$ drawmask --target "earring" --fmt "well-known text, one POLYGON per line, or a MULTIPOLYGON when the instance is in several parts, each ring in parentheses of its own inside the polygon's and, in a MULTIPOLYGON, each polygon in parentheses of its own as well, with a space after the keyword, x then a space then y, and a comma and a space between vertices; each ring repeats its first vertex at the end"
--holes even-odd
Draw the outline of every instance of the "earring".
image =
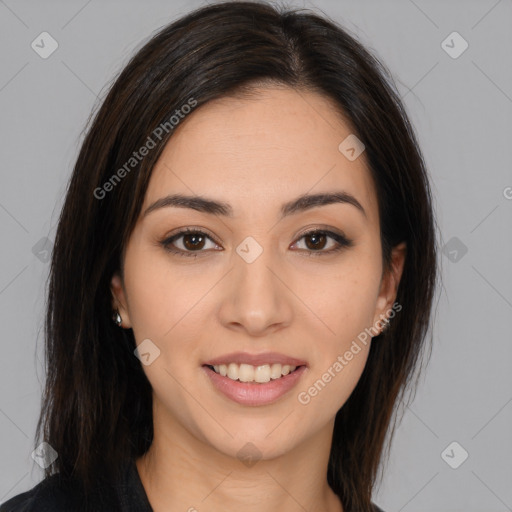
POLYGON ((381 330, 380 334, 383 334, 389 329, 390 321, 388 318, 384 318, 386 319, 383 319, 384 325, 381 330))
POLYGON ((121 317, 118 310, 115 310, 113 314, 113 321, 117 324, 115 325, 121 326, 122 322, 122 318, 121 317))

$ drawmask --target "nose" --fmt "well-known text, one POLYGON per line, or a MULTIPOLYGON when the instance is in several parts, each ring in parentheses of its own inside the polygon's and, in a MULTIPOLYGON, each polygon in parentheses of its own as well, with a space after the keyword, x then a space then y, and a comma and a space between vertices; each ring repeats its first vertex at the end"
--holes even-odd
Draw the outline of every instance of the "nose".
POLYGON ((290 282, 290 278, 270 249, 265 249, 255 260, 245 259, 237 253, 233 255, 233 267, 226 278, 223 288, 223 295, 219 312, 220 321, 226 327, 233 330, 243 331, 252 336, 264 336, 291 324, 293 313, 293 287, 290 282))

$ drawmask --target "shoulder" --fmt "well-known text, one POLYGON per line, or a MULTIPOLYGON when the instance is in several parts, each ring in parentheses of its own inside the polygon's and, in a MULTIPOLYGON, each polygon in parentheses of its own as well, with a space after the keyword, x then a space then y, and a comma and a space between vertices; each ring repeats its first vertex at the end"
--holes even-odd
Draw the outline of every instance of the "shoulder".
POLYGON ((0 506, 0 512, 81 512, 107 510, 115 510, 116 508, 112 501, 114 498, 110 492, 105 492, 107 488, 102 488, 85 497, 75 481, 67 479, 62 479, 58 473, 45 479, 29 490, 11 498, 0 506))
POLYGON ((64 510, 73 510, 77 503, 77 491, 71 482, 62 480, 57 473, 45 479, 29 490, 11 498, 0 506, 0 512, 33 512, 31 511, 46 512, 64 510))

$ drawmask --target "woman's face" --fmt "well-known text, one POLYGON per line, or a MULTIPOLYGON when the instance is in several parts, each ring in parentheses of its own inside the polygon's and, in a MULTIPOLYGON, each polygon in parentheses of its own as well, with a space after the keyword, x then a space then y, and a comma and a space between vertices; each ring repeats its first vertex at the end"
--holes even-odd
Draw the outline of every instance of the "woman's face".
POLYGON ((124 328, 132 328, 153 391, 155 428, 172 433, 183 432, 229 456, 240 457, 250 441, 263 458, 272 458, 291 450, 315 435, 330 436, 335 415, 356 386, 366 362, 372 334, 379 332, 382 317, 391 311, 403 262, 403 252, 395 252, 396 275, 383 275, 377 196, 363 153, 355 160, 349 138, 339 150, 339 146, 352 132, 323 96, 284 88, 268 88, 252 99, 224 99, 211 102, 194 111, 178 126, 153 170, 139 219, 125 251, 123 283, 117 273, 112 280, 115 307, 119 308, 124 328), (176 194, 223 203, 228 211, 205 212, 196 200, 197 209, 171 204, 150 208, 155 202, 176 194), (282 209, 302 196, 336 193, 350 200, 311 204, 307 201, 282 209), (201 233, 180 235, 169 239, 186 228, 201 233), (286 376, 286 362, 298 369, 286 376), (218 373, 204 365, 214 362, 218 373))

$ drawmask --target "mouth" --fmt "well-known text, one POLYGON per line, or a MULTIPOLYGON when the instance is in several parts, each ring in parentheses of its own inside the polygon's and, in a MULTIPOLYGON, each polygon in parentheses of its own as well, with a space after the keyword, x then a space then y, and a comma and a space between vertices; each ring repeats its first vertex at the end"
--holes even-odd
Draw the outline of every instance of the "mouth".
POLYGON ((256 366, 244 363, 222 363, 220 364, 203 364, 202 367, 215 391, 225 398, 244 406, 263 406, 272 404, 289 395, 292 389, 297 386, 302 377, 308 370, 307 364, 292 365, 277 363, 260 364, 256 366))
POLYGON ((245 364, 229 363, 227 364, 212 365, 206 364, 202 366, 205 367, 219 375, 238 382, 258 384, 264 384, 272 381, 279 380, 293 373, 307 365, 292 365, 276 363, 270 364, 255 365, 245 364))

